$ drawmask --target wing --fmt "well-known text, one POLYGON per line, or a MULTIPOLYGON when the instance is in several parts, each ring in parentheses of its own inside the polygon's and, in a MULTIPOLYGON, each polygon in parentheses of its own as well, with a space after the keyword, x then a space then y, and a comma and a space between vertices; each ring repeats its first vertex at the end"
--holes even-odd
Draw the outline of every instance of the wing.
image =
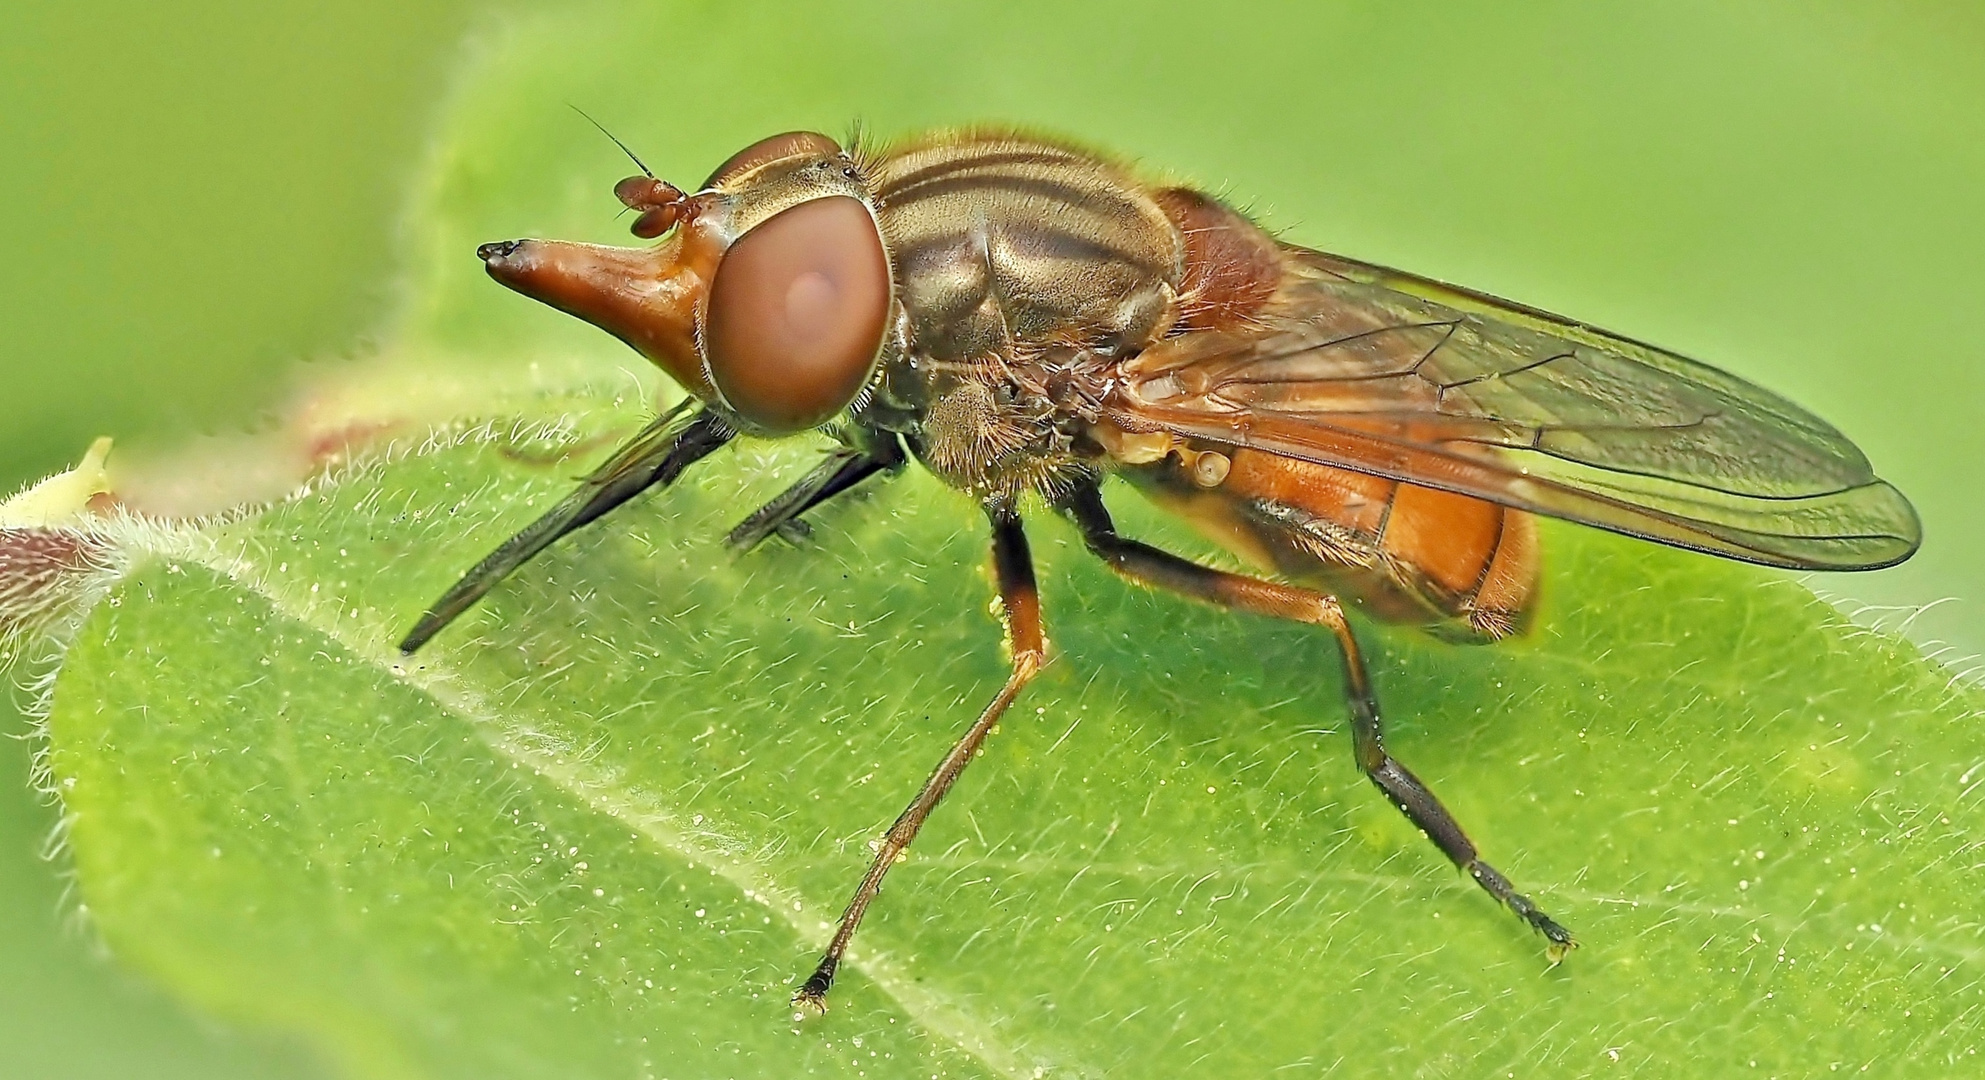
POLYGON ((1905 560, 1920 544, 1920 524, 1907 499, 1875 476, 1865 456, 1835 428, 1768 391, 1690 359, 1545 312, 1416 276, 1302 249, 1288 249, 1291 276, 1255 326, 1237 331, 1200 331, 1166 340, 1124 363, 1122 379, 1104 403, 1109 419, 1128 430, 1161 429, 1455 492, 1656 541, 1765 565, 1833 570, 1878 568, 1905 560))

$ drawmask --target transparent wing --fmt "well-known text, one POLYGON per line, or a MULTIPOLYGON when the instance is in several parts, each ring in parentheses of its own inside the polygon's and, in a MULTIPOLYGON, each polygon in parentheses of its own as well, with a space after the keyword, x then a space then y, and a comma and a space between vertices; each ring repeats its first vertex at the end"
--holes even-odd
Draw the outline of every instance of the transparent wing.
POLYGON ((1812 569, 1868 569, 1901 562, 1920 544, 1920 525, 1907 499, 1874 474, 1864 455, 1836 429, 1778 396, 1696 361, 1551 314, 1408 274, 1302 249, 1289 249, 1294 276, 1256 326, 1243 331, 1191 333, 1162 342, 1123 364, 1124 376, 1106 405, 1113 421, 1134 431, 1157 428, 1440 488, 1644 538, 1767 565, 1812 569))

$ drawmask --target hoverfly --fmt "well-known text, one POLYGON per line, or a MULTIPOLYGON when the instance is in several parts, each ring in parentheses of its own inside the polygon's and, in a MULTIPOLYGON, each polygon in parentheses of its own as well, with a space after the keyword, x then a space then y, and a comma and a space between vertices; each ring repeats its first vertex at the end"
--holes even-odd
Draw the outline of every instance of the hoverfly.
POLYGON ((1385 620, 1412 622, 1464 641, 1492 641, 1522 629, 1538 583, 1537 514, 1766 566, 1833 570, 1882 568, 1910 557, 1921 535, 1913 508, 1839 431, 1782 398, 1696 361, 1556 315, 1413 275, 1284 243, 1216 199, 1188 187, 1150 185, 1121 163, 1061 142, 995 130, 935 133, 879 152, 847 151, 820 133, 775 134, 731 156, 693 193, 641 172, 615 186, 643 249, 519 239, 477 249, 496 281, 602 328, 658 365, 690 394, 689 405, 655 420, 552 509, 473 568, 420 619, 400 648, 410 655, 517 567, 556 540, 739 438, 822 432, 836 443, 823 461, 728 534, 738 550, 796 528, 809 510, 913 458, 983 508, 1011 660, 1011 677, 956 741, 881 841, 822 959, 793 1000, 819 1012, 850 941, 889 870, 1047 656, 1021 502, 1034 498, 1072 521, 1091 551, 1126 579, 1236 610, 1319 625, 1337 642, 1358 767, 1447 857, 1544 938, 1553 962, 1575 945, 1573 936, 1491 866, 1429 788, 1385 749, 1377 701, 1340 597, 1385 620), (1226 573, 1117 534, 1101 490, 1114 474, 1276 578, 1226 573))

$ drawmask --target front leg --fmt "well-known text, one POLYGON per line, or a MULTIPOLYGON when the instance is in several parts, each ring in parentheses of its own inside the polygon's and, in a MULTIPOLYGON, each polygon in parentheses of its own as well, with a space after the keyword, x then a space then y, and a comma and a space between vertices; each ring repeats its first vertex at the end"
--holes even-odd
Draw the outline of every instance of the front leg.
POLYGON ((1340 648, 1357 765, 1397 808, 1470 877, 1548 940, 1547 952, 1555 962, 1577 944, 1569 932, 1543 912, 1482 857, 1457 821, 1424 783, 1384 748, 1380 715, 1358 644, 1336 598, 1322 593, 1209 568, 1118 535, 1096 485, 1091 481, 1068 496, 1061 506, 1082 532, 1087 548, 1128 579, 1236 610, 1322 626, 1332 631, 1340 648))
POLYGON ((806 526, 800 515, 850 489, 875 473, 899 469, 906 459, 900 442, 895 435, 884 432, 859 432, 851 444, 837 449, 805 476, 740 522, 726 537, 726 543, 738 552, 749 551, 775 533, 791 537, 795 532, 804 537, 806 526))
POLYGON ((918 833, 925 820, 979 750, 991 730, 1028 682, 1036 675, 1046 658, 1038 595, 1028 544, 1018 514, 1009 506, 988 507, 993 533, 993 558, 1012 664, 1011 674, 1000 691, 940 761, 923 786, 882 839, 866 873, 845 910, 835 934, 819 964, 792 999, 801 1012, 816 1014, 826 1011, 826 997, 844 953, 889 869, 897 862, 918 833))
POLYGON ((712 410, 701 409, 684 421, 685 405, 659 416, 584 479, 580 486, 530 525, 497 547, 430 606, 398 646, 403 655, 413 654, 517 568, 562 537, 613 510, 646 489, 673 483, 687 467, 730 442, 736 432, 712 410))

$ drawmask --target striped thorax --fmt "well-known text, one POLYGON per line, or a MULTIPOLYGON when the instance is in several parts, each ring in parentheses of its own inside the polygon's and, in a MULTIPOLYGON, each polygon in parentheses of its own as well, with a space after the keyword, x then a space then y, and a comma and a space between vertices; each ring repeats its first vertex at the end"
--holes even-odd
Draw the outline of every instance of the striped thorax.
POLYGON ((1024 489, 1051 491, 1080 463, 1070 444, 1085 399, 1081 384, 1099 377, 1108 359, 1141 349, 1177 322, 1186 251, 1179 232, 1141 183, 1112 162, 1053 143, 1002 134, 943 134, 891 151, 872 170, 878 222, 890 250, 901 310, 900 355, 885 368, 887 396, 915 412, 908 435, 920 456, 946 481, 982 496, 1011 497, 1024 489))
POLYGON ((882 160, 873 178, 881 229, 893 256, 900 296, 908 318, 910 351, 935 360, 970 360, 1067 341, 1109 350, 1146 343, 1173 322, 1184 254, 1178 232, 1142 186, 1114 164, 1061 146, 1012 136, 952 135, 908 146, 882 160))

